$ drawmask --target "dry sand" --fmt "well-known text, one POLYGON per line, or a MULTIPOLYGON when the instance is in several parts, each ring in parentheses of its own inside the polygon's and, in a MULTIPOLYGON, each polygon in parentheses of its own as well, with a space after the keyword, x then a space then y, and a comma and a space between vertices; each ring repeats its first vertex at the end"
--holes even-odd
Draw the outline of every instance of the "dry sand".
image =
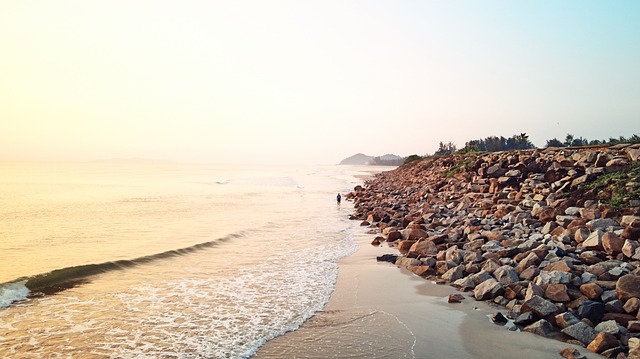
MULTIPOLYGON (((270 341, 260 349, 255 358, 518 358, 561 358, 558 352, 569 345, 559 341, 544 338, 528 333, 510 331, 491 322, 489 316, 497 310, 486 303, 476 301, 467 294, 462 304, 447 304, 448 293, 460 293, 450 286, 438 285, 420 278, 405 270, 396 268, 392 264, 376 262, 376 256, 396 251, 386 246, 374 247, 369 244, 373 237, 363 233, 356 237, 361 248, 353 255, 342 260, 336 289, 326 307, 297 330, 270 341)), ((583 348, 575 347, 589 358, 603 358, 583 348)))

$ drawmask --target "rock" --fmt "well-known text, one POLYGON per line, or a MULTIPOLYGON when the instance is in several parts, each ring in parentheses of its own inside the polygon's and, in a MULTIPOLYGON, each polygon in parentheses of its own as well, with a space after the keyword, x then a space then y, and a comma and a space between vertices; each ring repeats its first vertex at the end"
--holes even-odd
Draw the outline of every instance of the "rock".
POLYGON ((402 254, 405 255, 410 252, 411 247, 417 242, 414 240, 400 240, 402 241, 398 242, 397 247, 398 251, 402 254))
POLYGON ((389 242, 393 242, 397 240, 402 239, 402 234, 400 231, 394 230, 396 231, 391 231, 387 236, 387 241, 389 242))
POLYGON ((636 249, 640 247, 640 244, 635 240, 626 239, 621 251, 626 257, 630 258, 635 255, 636 251, 636 249))
POLYGON ((539 318, 532 312, 526 312, 517 316, 514 321, 514 324, 518 325, 525 326, 529 325, 535 322, 539 318))
POLYGON ((548 337, 552 336, 553 332, 554 332, 553 327, 549 322, 543 319, 540 320, 524 328, 523 331, 530 332, 544 337, 548 337))
POLYGON ((545 293, 545 297, 555 302, 566 302, 571 300, 567 292, 567 288, 565 284, 551 284, 546 287, 545 293))
POLYGON ((410 228, 406 229, 401 231, 401 232, 403 239, 408 240, 417 240, 428 237, 428 233, 425 230, 417 228, 410 228))
POLYGON ((640 333, 640 321, 634 320, 633 321, 629 321, 627 327, 628 330, 633 333, 640 333))
POLYGON ((464 266, 460 265, 450 269, 441 276, 441 278, 448 282, 453 282, 457 280, 462 278, 464 274, 464 266))
POLYGON ((461 278, 453 282, 453 286, 457 287, 459 290, 464 291, 468 291, 474 289, 476 285, 469 275, 468 277, 461 278))
POLYGON ((491 318, 494 323, 503 325, 507 323, 508 323, 508 319, 500 312, 497 312, 493 314, 491 318))
POLYGON ((435 256, 438 251, 435 244, 432 242, 427 240, 423 240, 415 243, 409 248, 409 253, 413 253, 417 255, 426 257, 429 256, 435 256))
POLYGON ((422 265, 422 262, 418 259, 414 258, 402 257, 398 257, 396 261, 395 262, 396 265, 403 267, 418 266, 422 265))
POLYGON ((374 246, 380 246, 381 242, 382 241, 380 240, 385 238, 379 236, 377 237, 370 243, 374 246))
POLYGON ((542 207, 539 212, 538 217, 538 219, 542 222, 549 222, 555 219, 556 214, 554 209, 550 207, 542 207))
POLYGON ((571 337, 579 341, 585 345, 587 345, 592 342, 595 338, 597 334, 595 330, 583 322, 579 322, 561 330, 562 333, 571 337))
POLYGON ((408 266, 407 269, 413 273, 421 277, 425 277, 435 275, 435 271, 434 270, 431 266, 423 265, 419 265, 417 266, 408 266))
POLYGON ((559 353, 563 358, 568 359, 585 359, 587 358, 583 355, 576 349, 572 347, 567 347, 559 352, 559 353))
POLYGON ((610 218, 601 218, 599 219, 595 219, 588 222, 587 223, 587 228, 593 232, 594 231, 598 230, 603 231, 607 230, 608 227, 617 227, 618 223, 614 220, 610 218))
POLYGON ((589 300, 580 304, 578 308, 578 316, 581 318, 585 318, 590 320, 594 324, 600 323, 603 318, 605 312, 605 308, 604 304, 596 301, 589 300))
POLYGON ((621 252, 623 247, 626 241, 613 232, 605 232, 602 237, 602 245, 604 249, 608 254, 615 255, 621 252))
POLYGON ((530 266, 534 265, 535 266, 539 265, 541 261, 539 257, 533 252, 530 252, 526 257, 521 260, 515 268, 518 273, 522 273, 524 270, 530 266))
POLYGON ((594 329, 598 332, 605 332, 611 334, 616 335, 620 334, 621 330, 622 327, 614 320, 609 320, 599 323, 594 329))
POLYGON ((448 298, 448 303, 460 303, 465 299, 463 295, 459 294, 450 294, 448 298))
POLYGON ((632 297, 627 300, 624 304, 623 308, 626 313, 632 313, 637 312, 640 307, 640 299, 636 297, 632 297))
POLYGON ((398 256, 397 255, 389 254, 384 254, 386 255, 379 256, 377 257, 377 261, 380 261, 394 263, 394 265, 398 258, 398 256))
POLYGON ((604 332, 600 332, 602 333, 598 333, 591 343, 588 344, 587 349, 593 352, 597 353, 601 353, 608 349, 614 348, 620 345, 618 339, 614 335, 604 332))
POLYGON ((537 295, 534 295, 528 300, 523 303, 521 307, 521 313, 528 312, 532 312, 542 318, 555 313, 558 311, 558 307, 551 302, 537 295))
POLYGON ((631 337, 628 341, 629 352, 627 358, 628 359, 640 359, 640 338, 631 337))
POLYGON ((580 286, 579 288, 580 292, 584 294, 586 297, 592 300, 597 299, 600 297, 603 292, 603 290, 597 283, 593 282, 589 283, 587 283, 580 286))
POLYGON ((624 302, 633 297, 640 298, 640 277, 632 274, 628 274, 623 276, 618 279, 616 286, 616 294, 619 299, 624 302))
POLYGON ((504 293, 504 288, 502 284, 494 279, 490 279, 492 280, 487 280, 481 283, 474 288, 474 298, 477 300, 485 300, 492 299, 504 293))
POLYGON ((493 276, 500 282, 504 285, 508 285, 519 281, 519 276, 517 271, 511 266, 506 265, 498 268, 494 271, 493 276))
POLYGON ((581 321, 572 314, 573 313, 567 312, 562 312, 564 313, 557 314, 555 317, 556 324, 562 329, 566 328, 572 325, 576 324, 581 321))
POLYGON ((591 232, 591 233, 584 242, 581 243, 581 247, 592 250, 596 250, 600 251, 603 250, 602 239, 602 237, 604 234, 603 230, 597 229, 595 231, 591 232))

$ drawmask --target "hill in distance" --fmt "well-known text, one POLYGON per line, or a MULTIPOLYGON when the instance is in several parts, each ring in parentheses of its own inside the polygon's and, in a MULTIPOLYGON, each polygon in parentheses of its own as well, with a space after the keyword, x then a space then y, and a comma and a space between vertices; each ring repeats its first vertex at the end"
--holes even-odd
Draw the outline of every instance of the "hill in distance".
POLYGON ((404 160, 403 157, 391 154, 386 154, 382 156, 372 156, 366 155, 362 153, 359 153, 344 159, 338 164, 343 165, 381 165, 398 166, 402 164, 404 160))

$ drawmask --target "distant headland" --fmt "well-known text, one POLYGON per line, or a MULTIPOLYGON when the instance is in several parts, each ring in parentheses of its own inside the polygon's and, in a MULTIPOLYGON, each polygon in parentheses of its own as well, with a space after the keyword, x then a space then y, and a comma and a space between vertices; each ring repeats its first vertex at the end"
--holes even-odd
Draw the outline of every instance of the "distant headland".
POLYGON ((372 156, 366 155, 362 153, 358 153, 354 155, 344 159, 338 164, 343 165, 369 165, 392 166, 399 166, 403 164, 405 158, 397 155, 390 154, 386 154, 382 156, 372 156))

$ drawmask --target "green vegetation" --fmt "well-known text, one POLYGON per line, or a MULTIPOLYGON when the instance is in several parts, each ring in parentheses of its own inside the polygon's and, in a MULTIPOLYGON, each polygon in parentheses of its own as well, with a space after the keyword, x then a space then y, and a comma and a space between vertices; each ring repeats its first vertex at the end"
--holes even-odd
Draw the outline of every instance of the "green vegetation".
POLYGON ((640 163, 635 162, 627 168, 621 171, 600 176, 597 180, 587 185, 586 188, 590 190, 594 188, 597 192, 597 198, 601 203, 606 204, 613 208, 619 209, 629 205, 629 200, 635 199, 636 200, 640 199, 640 170, 640 163))
POLYGON ((520 133, 509 138, 492 136, 482 139, 469 141, 465 143, 465 147, 461 150, 463 153, 474 152, 493 152, 509 150, 528 149, 536 148, 533 144, 526 133, 520 133))
POLYGON ((573 134, 567 134, 565 138, 564 142, 560 141, 556 138, 548 140, 545 147, 564 147, 595 146, 608 146, 615 145, 623 143, 634 144, 640 143, 640 136, 635 134, 628 138, 621 136, 618 138, 609 138, 609 140, 592 140, 590 141, 585 138, 579 137, 576 138, 573 134))
POLYGON ((449 169, 446 173, 446 177, 449 178, 453 177, 456 174, 465 171, 469 171, 477 158, 477 154, 472 154, 468 155, 457 156, 455 157, 460 157, 455 165, 449 168, 449 169))
POLYGON ((408 164, 408 163, 420 160, 424 158, 425 157, 420 156, 416 154, 414 154, 409 156, 404 159, 404 164, 408 164))

